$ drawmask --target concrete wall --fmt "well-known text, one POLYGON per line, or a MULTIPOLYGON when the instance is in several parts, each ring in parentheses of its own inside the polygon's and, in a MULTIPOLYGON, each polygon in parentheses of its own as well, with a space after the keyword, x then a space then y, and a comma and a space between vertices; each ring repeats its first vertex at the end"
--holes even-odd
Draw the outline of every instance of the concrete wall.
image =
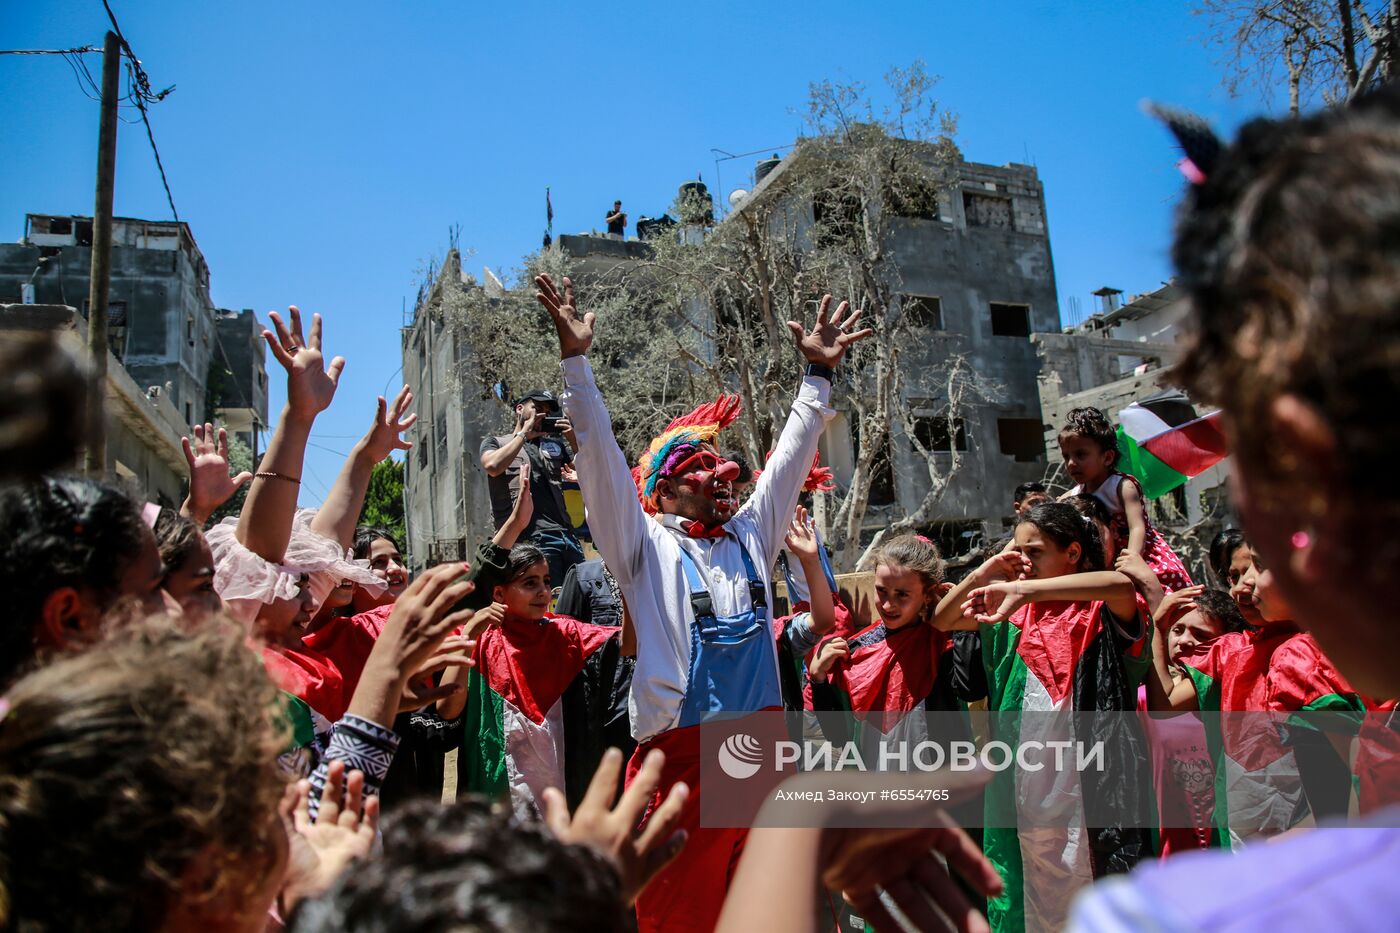
POLYGON ((262 326, 253 310, 232 311, 220 309, 215 317, 216 347, 226 371, 223 377, 222 406, 217 414, 241 440, 251 448, 255 447, 252 435, 257 428, 268 424, 268 386, 266 368, 266 344, 261 335, 262 326))

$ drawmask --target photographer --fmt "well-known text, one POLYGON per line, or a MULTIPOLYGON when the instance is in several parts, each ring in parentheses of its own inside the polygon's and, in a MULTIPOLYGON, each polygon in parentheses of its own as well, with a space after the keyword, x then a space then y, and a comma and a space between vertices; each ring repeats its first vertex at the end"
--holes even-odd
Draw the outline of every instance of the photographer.
POLYGON ((499 528, 509 516, 519 488, 520 470, 528 465, 534 510, 532 520, 518 540, 536 546, 546 554, 552 586, 560 585, 569 569, 584 558, 564 502, 561 479, 573 479, 573 428, 561 413, 558 399, 548 390, 536 389, 515 400, 515 427, 511 434, 484 438, 480 450, 480 462, 487 475, 495 528, 499 528))

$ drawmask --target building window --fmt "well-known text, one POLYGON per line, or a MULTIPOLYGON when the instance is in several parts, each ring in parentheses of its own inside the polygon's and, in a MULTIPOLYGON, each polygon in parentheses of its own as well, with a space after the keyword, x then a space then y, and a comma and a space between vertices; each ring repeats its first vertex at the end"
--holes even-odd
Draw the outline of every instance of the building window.
POLYGON ((938 190, 935 185, 913 180, 899 187, 889 187, 886 191, 886 201, 892 213, 901 217, 930 220, 938 220, 940 216, 938 190))
POLYGON ((901 296, 900 300, 905 322, 909 327, 934 330, 941 330, 943 326, 941 310, 941 299, 937 297, 905 294, 901 296))
POLYGON ((1011 202, 1010 198, 985 195, 964 190, 963 197, 967 226, 980 226, 1001 229, 1013 229, 1011 202))
POLYGON ((447 420, 446 413, 444 412, 438 415, 435 424, 437 456, 437 464, 440 469, 446 460, 448 447, 447 426, 447 420))
POLYGON ((428 460, 428 445, 424 443, 419 443, 418 448, 418 468, 421 470, 426 469, 428 460))
POLYGON ((1035 418, 1002 418, 997 420, 1000 449, 1001 453, 1012 456, 1019 462, 1033 462, 1045 455, 1044 427, 1041 421, 1035 418))
POLYGON ((990 311, 993 335, 999 336, 1022 337, 1030 337, 1030 306, 1021 304, 990 303, 990 311))
POLYGON ((945 414, 941 416, 918 416, 914 418, 915 439, 926 449, 936 451, 949 451, 953 449, 964 452, 968 449, 964 418, 949 419, 945 414))
POLYGON ((193 347, 195 340, 195 322, 193 314, 187 316, 186 336, 187 342, 189 346, 193 347))
POLYGON ((192 403, 188 401, 184 402, 185 420, 187 424, 192 425, 194 422, 192 403))

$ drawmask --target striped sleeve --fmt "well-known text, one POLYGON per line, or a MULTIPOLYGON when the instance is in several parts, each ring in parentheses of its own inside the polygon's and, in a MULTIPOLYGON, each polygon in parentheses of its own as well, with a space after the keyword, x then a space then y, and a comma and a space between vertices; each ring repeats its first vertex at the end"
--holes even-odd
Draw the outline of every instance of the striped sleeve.
POLYGON ((315 821, 326 780, 329 763, 339 760, 345 763, 347 773, 358 769, 365 775, 364 794, 377 795, 401 740, 391 729, 349 713, 334 725, 325 756, 311 777, 310 816, 315 821))

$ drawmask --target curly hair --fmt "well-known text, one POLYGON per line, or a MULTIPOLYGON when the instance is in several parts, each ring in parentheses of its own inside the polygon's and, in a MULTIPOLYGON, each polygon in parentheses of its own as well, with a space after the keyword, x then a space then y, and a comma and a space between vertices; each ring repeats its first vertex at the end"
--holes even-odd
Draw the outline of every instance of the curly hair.
POLYGON ((1097 527, 1090 515, 1067 502, 1050 502, 1038 505, 1023 513, 1015 524, 1032 524, 1061 549, 1067 549, 1073 542, 1081 545, 1081 557, 1075 572, 1091 572, 1105 569, 1105 558, 1097 527))
MULTIPOLYGON (((1343 473, 1335 482, 1351 490, 1348 498, 1366 509, 1373 534, 1391 534, 1375 510, 1394 516, 1400 509, 1391 472, 1380 467, 1400 445, 1400 419, 1394 418, 1394 399, 1400 396, 1400 126, 1400 87, 1392 84, 1347 106, 1300 120, 1255 120, 1245 125, 1202 184, 1192 187, 1180 211, 1173 252, 1179 283, 1189 297, 1195 333, 1173 375, 1199 399, 1221 406, 1229 416, 1233 449, 1251 468, 1261 494, 1273 494, 1297 466, 1296 454, 1271 442, 1269 408, 1280 395, 1293 394, 1315 407, 1334 432, 1343 473)), ((1324 509, 1321 499, 1305 506, 1324 509)))
POLYGON ((231 890, 228 873, 221 873, 199 893, 180 890, 194 861, 209 850, 252 867, 267 861, 277 824, 276 809, 285 784, 275 762, 285 740, 275 715, 276 692, 240 629, 223 617, 195 626, 155 616, 125 625, 84 652, 59 659, 18 682, 7 695, 8 712, 0 722, 0 927, 36 931, 89 929, 156 930, 177 898, 198 898, 197 903, 245 893, 231 890), (76 876, 82 883, 61 883, 76 876))
POLYGON ((0 627, 0 686, 8 683, 30 663, 35 655, 34 634, 45 601, 52 592, 63 587, 87 588, 106 604, 120 592, 122 578, 134 555, 139 554, 149 534, 136 503, 117 488, 79 477, 59 475, 0 488, 0 590, 12 601, 7 623, 0 627))
POLYGON ((1076 436, 1085 438, 1093 442, 1103 451, 1115 454, 1114 467, 1117 463, 1118 451, 1116 433, 1113 423, 1102 410, 1094 407, 1079 407, 1073 409, 1067 414, 1064 426, 1060 429, 1058 437, 1062 439, 1076 436))
POLYGON ((619 876, 611 864, 588 848, 559 842, 538 820, 517 818, 502 804, 493 805, 482 797, 468 796, 447 807, 432 799, 407 802, 385 821, 382 856, 342 875, 333 888, 320 898, 301 904, 292 920, 293 933, 373 933, 468 930, 478 933, 512 933, 523 929, 543 933, 586 933, 635 929, 634 916, 623 900, 619 876))
POLYGON ((1220 626, 1223 633, 1245 631, 1251 628, 1246 622, 1233 598, 1225 591, 1217 587, 1207 587, 1192 600, 1201 615, 1216 622, 1220 626))

